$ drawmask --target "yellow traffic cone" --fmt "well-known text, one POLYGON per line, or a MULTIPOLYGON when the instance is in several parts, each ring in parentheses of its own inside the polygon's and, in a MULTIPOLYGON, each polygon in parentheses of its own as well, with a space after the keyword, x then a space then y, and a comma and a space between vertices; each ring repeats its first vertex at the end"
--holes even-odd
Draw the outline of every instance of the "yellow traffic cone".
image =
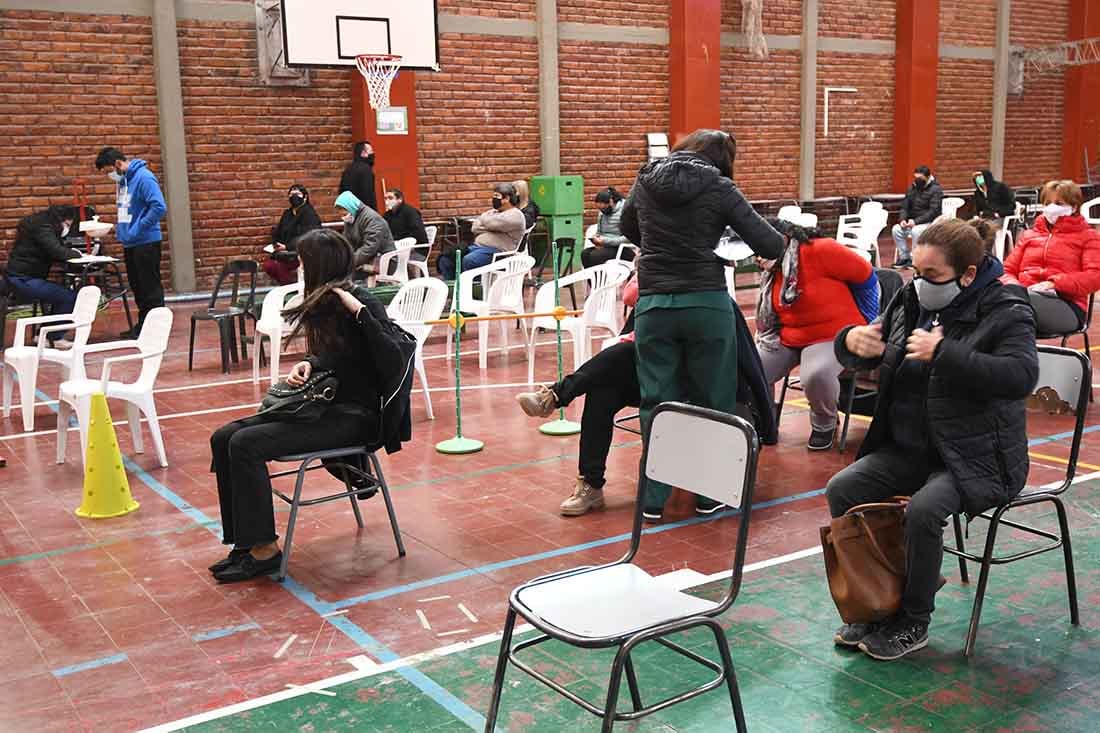
POLYGON ((82 504, 74 511, 78 516, 88 518, 108 518, 121 516, 136 510, 140 505, 132 497, 105 396, 103 393, 92 394, 82 504))

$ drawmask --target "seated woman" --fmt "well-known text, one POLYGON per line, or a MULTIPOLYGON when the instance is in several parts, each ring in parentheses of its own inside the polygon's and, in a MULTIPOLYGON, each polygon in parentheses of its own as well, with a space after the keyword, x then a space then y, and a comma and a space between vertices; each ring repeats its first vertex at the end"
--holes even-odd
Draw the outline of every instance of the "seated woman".
MULTIPOLYGON (((76 299, 76 291, 47 279, 53 262, 63 262, 82 255, 80 251, 72 249, 63 243, 77 217, 77 211, 73 206, 53 205, 47 209, 25 217, 18 222, 15 242, 8 258, 7 271, 7 280, 16 294, 27 300, 41 301, 51 306, 51 314, 58 315, 72 312, 76 299)), ((68 346, 68 342, 63 340, 64 332, 47 333, 47 338, 54 347, 68 346)))
POLYGON ((286 285, 296 282, 299 264, 294 243, 298 236, 308 231, 322 228, 321 220, 309 201, 308 189, 300 184, 293 184, 288 191, 289 207, 283 213, 278 224, 272 229, 272 243, 274 252, 263 264, 264 271, 279 285, 286 285))
POLYGON ((1091 228, 1079 212, 1084 199, 1081 189, 1072 180, 1049 181, 1042 189, 1041 201, 1045 206, 1032 228, 1022 233, 1004 264, 1003 283, 1025 286, 1035 312, 1037 331, 1041 334, 1061 334, 1076 331, 1084 324, 1090 294, 1100 289, 1100 233, 1091 228))
MULTIPOLYGON (((615 414, 625 407, 640 405, 640 390, 637 375, 632 313, 624 327, 620 342, 598 352, 574 373, 550 386, 543 385, 535 392, 517 394, 517 401, 529 417, 548 417, 560 407, 565 407, 581 396, 585 397, 580 438, 578 474, 572 494, 561 503, 559 512, 564 516, 581 516, 591 510, 603 508, 606 463, 612 440, 615 414)), ((776 443, 776 427, 771 399, 763 379, 763 371, 747 324, 739 309, 735 308, 738 342, 738 403, 747 407, 746 417, 752 419, 763 444, 776 443)), ((629 306, 635 305, 638 297, 637 280, 632 278, 624 288, 624 302, 629 306)))
POLYGON ((775 228, 790 238, 778 261, 760 261, 764 271, 757 314, 757 346, 763 363, 765 378, 772 387, 798 365, 800 381, 811 411, 811 434, 806 447, 815 451, 827 450, 833 445, 837 421, 837 404, 840 392, 839 376, 843 370, 834 353, 832 343, 837 332, 847 326, 865 324, 878 315, 878 296, 877 279, 869 262, 853 250, 823 236, 815 228, 806 228, 783 221, 775 221, 775 228))
POLYGON ((523 214, 525 219, 526 224, 525 228, 530 229, 537 221, 540 214, 540 208, 530 197, 530 192, 528 183, 524 180, 516 180, 511 183, 515 187, 519 200, 517 206, 523 214))
POLYGON ((292 386, 300 386, 318 369, 333 369, 339 381, 336 397, 318 423, 309 425, 275 421, 259 414, 228 423, 214 432, 210 440, 222 520, 223 543, 233 546, 228 556, 209 568, 219 582, 241 581, 278 570, 281 560, 266 462, 277 456, 377 443, 381 393, 404 368, 404 357, 395 342, 385 336, 382 323, 388 320, 384 306, 366 290, 352 285, 353 253, 348 241, 338 232, 318 228, 303 234, 298 241, 298 253, 305 275, 304 302, 286 312, 286 317, 305 333, 310 355, 294 366, 287 381, 292 386))
MULTIPOLYGON (((625 198, 614 188, 609 186, 595 194, 595 201, 599 210, 596 236, 590 240, 594 246, 585 248, 581 254, 582 263, 585 268, 605 263, 616 258, 620 245, 629 242, 620 229, 620 222, 625 198)), ((635 254, 633 249, 624 248, 621 258, 633 261, 635 254)))
POLYGON ((357 272, 369 275, 375 274, 378 256, 395 250, 395 245, 391 230, 384 218, 349 191, 344 191, 336 198, 335 207, 343 212, 341 217, 344 224, 344 234, 353 249, 354 257, 354 266, 357 272))
POLYGON ((828 481, 827 498, 832 518, 839 517, 858 504, 885 500, 896 495, 911 496, 904 524, 908 568, 899 613, 881 624, 844 624, 835 635, 837 645, 857 647, 876 660, 894 660, 926 646, 943 557, 943 528, 950 516, 963 512, 972 517, 1017 496, 1028 475, 1028 446, 1025 401, 1039 378, 1034 321, 1027 297, 1017 289, 1001 285, 1002 263, 984 253, 979 235, 961 219, 932 224, 921 236, 912 253, 917 276, 891 301, 875 324, 842 329, 835 339, 836 355, 847 368, 879 371, 880 395, 872 422, 855 462, 828 481))

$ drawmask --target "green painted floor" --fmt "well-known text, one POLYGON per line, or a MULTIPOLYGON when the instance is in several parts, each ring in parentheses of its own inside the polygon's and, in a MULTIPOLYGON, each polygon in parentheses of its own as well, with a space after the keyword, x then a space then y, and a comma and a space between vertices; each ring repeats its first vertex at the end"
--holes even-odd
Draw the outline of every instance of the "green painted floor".
MULTIPOLYGON (((1079 628, 1070 627, 1060 552, 993 569, 975 657, 969 662, 960 654, 972 602, 972 587, 959 585, 955 559, 947 558, 943 566, 950 583, 939 592, 929 648, 896 663, 875 662, 857 652, 836 649, 830 640, 838 620, 827 591, 820 555, 769 568, 747 576, 737 603, 725 619, 750 731, 1100 731, 1100 498, 1100 482, 1074 486, 1071 513, 1082 622, 1079 628)), ((394 671, 332 688, 337 697, 306 695, 187 729, 207 733, 230 731, 395 731, 463 731, 471 728, 394 671)), ((519 672, 509 669, 499 727, 511 731, 598 731, 599 721, 519 672)), ((492 644, 422 663, 415 669, 481 715, 487 709, 497 646, 492 644)), ((527 652, 538 668, 591 699, 600 700, 605 693, 612 654, 547 644, 527 652)), ((733 731, 728 698, 722 688, 633 724, 618 724, 616 731, 733 731)), ((707 678, 707 671, 655 644, 641 646, 635 656, 644 701, 662 698, 707 678)), ((682 634, 680 642, 716 660, 718 655, 704 633, 682 634)), ((980 547, 984 527, 972 525, 968 546, 980 547)), ((718 596, 723 588, 712 584, 695 590, 701 595, 718 596)), ((1028 519, 1050 526, 1052 515, 1028 513, 1028 519)), ((1022 544, 1011 535, 1003 535, 1003 547, 1022 544)), ((619 703, 629 705, 625 685, 619 703)))

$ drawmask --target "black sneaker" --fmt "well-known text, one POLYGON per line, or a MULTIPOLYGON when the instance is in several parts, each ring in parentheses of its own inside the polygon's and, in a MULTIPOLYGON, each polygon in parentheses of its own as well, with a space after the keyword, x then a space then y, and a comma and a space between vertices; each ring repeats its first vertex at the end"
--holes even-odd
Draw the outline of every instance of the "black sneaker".
POLYGON ((725 504, 703 497, 698 497, 695 511, 698 516, 709 516, 725 510, 729 507, 725 504))
POLYGON ((834 642, 839 646, 857 648, 864 639, 879 628, 879 623, 857 623, 853 624, 845 624, 838 628, 834 635, 834 642))
POLYGON ((643 519, 648 523, 658 523, 662 521, 663 517, 663 508, 657 507, 659 508, 643 508, 643 519))
POLYGON ((902 258, 904 259, 896 260, 892 266, 892 269, 906 269, 912 267, 912 260, 909 258, 902 258))
POLYGON ((246 554, 249 554, 249 549, 245 548, 239 549, 235 548, 230 550, 229 554, 224 558, 213 564, 208 568, 211 573, 217 573, 227 569, 233 565, 246 554))
POLYGON ((282 561, 282 551, 265 560, 258 560, 248 552, 233 564, 222 570, 214 573, 215 579, 220 583, 233 583, 251 579, 261 575, 266 575, 279 571, 282 561))
POLYGON ((861 650, 873 659, 885 661, 895 660, 927 646, 929 624, 900 615, 883 624, 879 629, 863 639, 858 645, 861 650))
POLYGON ((825 430, 821 430, 813 429, 810 437, 807 443, 807 448, 812 451, 822 451, 831 449, 834 441, 836 429, 835 427, 825 430))

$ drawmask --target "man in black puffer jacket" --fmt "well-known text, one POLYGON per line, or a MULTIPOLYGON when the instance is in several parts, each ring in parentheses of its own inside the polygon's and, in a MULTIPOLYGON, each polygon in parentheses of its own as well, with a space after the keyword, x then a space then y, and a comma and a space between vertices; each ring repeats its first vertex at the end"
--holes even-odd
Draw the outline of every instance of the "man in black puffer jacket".
POLYGON ((983 242, 971 225, 956 219, 931 225, 913 250, 917 277, 899 293, 873 325, 842 329, 834 345, 841 364, 857 370, 879 368, 880 400, 857 461, 833 477, 826 491, 832 517, 839 517, 856 505, 905 494, 913 496, 906 512, 907 576, 899 614, 883 623, 842 625, 835 638, 838 645, 857 646, 875 659, 893 660, 927 645, 928 627, 940 578, 944 527, 948 518, 961 512, 973 516, 1010 500, 1023 489, 1028 472, 1025 401, 1039 378, 1033 310, 1021 288, 1000 284, 1001 262, 984 254, 983 242))
MULTIPOLYGON (((7 266, 7 279, 11 288, 24 299, 42 302, 51 305, 51 314, 56 315, 71 313, 76 302, 76 291, 48 279, 49 273, 54 263, 63 263, 72 257, 79 257, 82 253, 67 246, 63 241, 78 218, 78 212, 75 207, 64 205, 52 205, 48 209, 29 215, 19 221, 14 245, 9 255, 7 266)), ((63 344, 63 332, 53 332, 46 335, 52 345, 63 344)))

